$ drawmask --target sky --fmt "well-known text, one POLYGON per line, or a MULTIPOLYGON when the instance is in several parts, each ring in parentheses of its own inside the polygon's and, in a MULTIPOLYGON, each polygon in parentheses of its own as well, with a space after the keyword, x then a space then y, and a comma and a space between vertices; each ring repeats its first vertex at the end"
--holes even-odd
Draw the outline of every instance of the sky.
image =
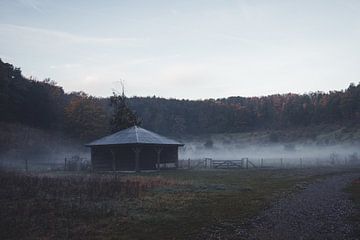
POLYGON ((62 86, 66 92, 81 91, 97 96, 110 96, 113 90, 121 90, 120 80, 124 82, 125 92, 128 96, 157 96, 169 98, 192 99, 218 98, 232 96, 261 96, 280 93, 302 93, 346 89, 351 82, 358 83, 360 79, 360 0, 183 0, 179 1, 165 0, 76 0, 0 0, 0 59, 21 68, 26 77, 32 76, 39 80, 50 78, 62 86))

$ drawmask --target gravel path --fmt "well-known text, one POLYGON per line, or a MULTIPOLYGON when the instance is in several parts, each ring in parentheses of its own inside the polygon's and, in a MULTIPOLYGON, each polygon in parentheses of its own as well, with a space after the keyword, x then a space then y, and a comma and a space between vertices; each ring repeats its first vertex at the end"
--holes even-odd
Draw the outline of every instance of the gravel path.
POLYGON ((353 226, 348 222, 348 218, 354 210, 353 203, 349 200, 349 196, 343 190, 352 180, 359 177, 359 174, 345 174, 328 178, 309 185, 302 191, 289 197, 281 199, 272 206, 257 217, 242 226, 232 227, 232 230, 225 233, 212 235, 206 239, 238 239, 261 240, 326 240, 350 240, 360 239, 360 237, 354 236, 353 230, 353 226))
MULTIPOLYGON (((343 190, 351 181, 359 176, 359 174, 347 174, 345 175, 335 176, 310 185, 301 192, 287 199, 282 199, 250 223, 250 231, 245 239, 259 239, 263 240, 272 239, 294 239, 303 240, 314 239, 318 240, 323 239, 333 240, 357 239, 353 234, 353 228, 347 219, 351 214, 354 209, 348 195, 343 190)), ((237 234, 242 234, 240 229, 237 234)))

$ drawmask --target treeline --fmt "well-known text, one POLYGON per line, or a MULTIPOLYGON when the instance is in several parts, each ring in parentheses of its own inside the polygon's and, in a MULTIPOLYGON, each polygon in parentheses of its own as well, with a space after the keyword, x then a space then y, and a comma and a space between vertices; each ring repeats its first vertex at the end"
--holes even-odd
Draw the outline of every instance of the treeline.
POLYGON ((253 97, 249 98, 239 97, 232 97, 220 99, 212 99, 201 101, 178 100, 158 98, 154 97, 150 98, 135 97, 129 100, 131 108, 138 112, 143 121, 143 125, 150 129, 155 129, 160 132, 172 134, 180 134, 229 133, 247 131, 268 129, 275 130, 300 127, 305 127, 313 125, 326 124, 351 125, 360 123, 360 82, 358 85, 352 84, 344 91, 332 91, 328 93, 317 92, 300 95, 296 94, 280 94, 261 97, 253 97))
MULTIPOLYGON (((351 84, 346 90, 327 93, 318 92, 300 95, 296 94, 272 95, 271 96, 246 98, 242 97, 232 97, 221 99, 212 99, 195 101, 189 100, 166 99, 154 97, 134 97, 126 99, 126 103, 138 116, 141 120, 143 127, 161 133, 171 135, 238 132, 262 129, 281 129, 321 124, 355 124, 360 122, 360 84, 351 84)), ((95 98, 82 92, 66 93, 54 81, 47 79, 40 81, 23 77, 20 69, 0 60, 0 122, 18 123, 32 127, 63 132, 68 135, 81 140, 90 140, 107 134, 114 130, 111 124, 114 120, 111 103, 123 106, 122 98, 95 98)), ((135 118, 131 113, 120 110, 116 112, 118 121, 122 114, 129 114, 129 118, 135 118)))
POLYGON ((38 81, 32 78, 28 79, 22 76, 20 69, 13 66, 0 60, 0 122, 18 123, 24 125, 35 128, 63 132, 75 138, 86 140, 100 136, 108 132, 108 125, 109 119, 108 112, 98 99, 92 97, 82 92, 66 94, 61 86, 57 86, 55 82, 49 79, 38 81))

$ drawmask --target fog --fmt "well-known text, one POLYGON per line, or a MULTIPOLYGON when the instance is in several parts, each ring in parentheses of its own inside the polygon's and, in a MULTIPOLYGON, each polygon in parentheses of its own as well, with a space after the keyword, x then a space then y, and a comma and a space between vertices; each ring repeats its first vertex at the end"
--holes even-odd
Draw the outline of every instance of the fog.
POLYGON ((41 145, 36 144, 35 146, 27 147, 15 147, 11 149, 0 154, 0 167, 10 169, 19 169, 40 170, 44 170, 65 169, 65 158, 68 163, 75 158, 83 162, 90 161, 90 150, 80 144, 66 144, 61 141, 57 142, 54 141, 47 144, 42 143, 41 145))
POLYGON ((322 145, 298 143, 279 143, 257 144, 248 144, 226 143, 215 141, 208 141, 207 142, 201 141, 191 141, 185 142, 185 146, 179 151, 179 159, 197 159, 210 158, 218 160, 238 160, 242 158, 257 159, 301 159, 299 158, 310 160, 328 160, 333 159, 346 161, 350 157, 353 155, 359 155, 360 151, 360 144, 342 144, 322 145))
MULTIPOLYGON (((209 158, 216 160, 240 160, 243 158, 247 158, 255 164, 259 164, 260 160, 263 159, 265 164, 273 166, 279 164, 279 161, 289 165, 299 164, 299 161, 307 165, 333 162, 331 163, 345 164, 351 162, 358 161, 360 154, 360 141, 347 142, 343 141, 334 142, 304 139, 295 141, 286 141, 272 142, 268 134, 256 133, 248 133, 244 134, 228 134, 183 138, 182 141, 185 145, 179 149, 179 160, 198 160, 209 158)), ((31 130, 30 133, 31 138, 26 140, 21 134, 13 134, 12 140, 9 142, 9 146, 2 151, 0 155, 0 167, 19 169, 23 169, 27 168, 32 170, 53 169, 65 169, 65 157, 68 162, 76 158, 82 162, 89 162, 90 158, 90 152, 88 148, 84 147, 83 142, 76 141, 66 138, 61 135, 44 133, 36 130, 31 130)))
POLYGON ((40 170, 64 170, 66 167, 65 161, 67 165, 74 160, 87 163, 90 162, 90 155, 88 151, 81 151, 77 149, 73 149, 69 151, 57 152, 53 152, 43 153, 35 155, 25 155, 21 153, 12 152, 8 152, 0 155, 0 168, 15 169, 19 169, 40 170))

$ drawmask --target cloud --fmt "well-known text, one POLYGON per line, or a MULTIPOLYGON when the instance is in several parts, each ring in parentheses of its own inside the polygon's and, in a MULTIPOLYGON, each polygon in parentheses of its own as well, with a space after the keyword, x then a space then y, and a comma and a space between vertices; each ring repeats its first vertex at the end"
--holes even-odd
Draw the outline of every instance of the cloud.
POLYGON ((32 9, 40 13, 43 13, 43 11, 40 7, 40 4, 38 0, 17 0, 17 2, 18 2, 22 5, 32 9))
POLYGON ((127 61, 122 63, 127 66, 136 65, 141 65, 154 63, 167 62, 172 61, 182 56, 180 55, 182 54, 174 54, 170 55, 153 57, 147 57, 130 59, 126 60, 127 61))
POLYGON ((80 44, 102 44, 106 45, 111 44, 123 44, 128 46, 131 45, 138 45, 144 40, 139 38, 119 37, 92 37, 79 35, 61 31, 50 30, 46 29, 15 25, 11 24, 0 24, 0 29, 2 32, 6 31, 11 33, 11 32, 17 35, 23 35, 30 36, 28 35, 36 36, 40 35, 49 38, 55 38, 62 41, 66 41, 67 43, 80 44))
POLYGON ((63 69, 61 68, 69 69, 76 68, 81 66, 81 64, 75 63, 68 63, 64 64, 56 65, 52 65, 51 64, 50 69, 63 69))

